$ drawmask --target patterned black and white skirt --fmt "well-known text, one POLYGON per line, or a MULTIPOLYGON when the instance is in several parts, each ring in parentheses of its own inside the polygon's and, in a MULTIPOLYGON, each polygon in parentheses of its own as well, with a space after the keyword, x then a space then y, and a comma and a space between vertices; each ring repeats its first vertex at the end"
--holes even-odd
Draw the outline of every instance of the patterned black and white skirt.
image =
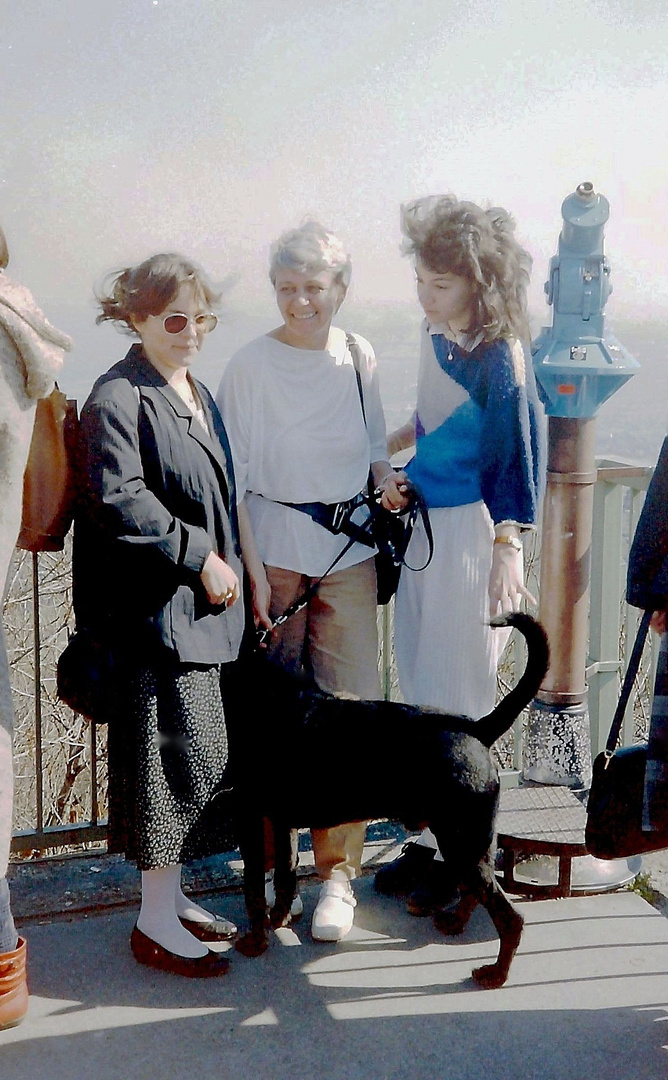
POLYGON ((134 671, 128 679, 125 712, 109 725, 109 851, 122 852, 144 870, 172 865, 234 849, 236 845, 231 819, 231 800, 226 774, 228 742, 220 688, 220 667, 168 662, 134 671))

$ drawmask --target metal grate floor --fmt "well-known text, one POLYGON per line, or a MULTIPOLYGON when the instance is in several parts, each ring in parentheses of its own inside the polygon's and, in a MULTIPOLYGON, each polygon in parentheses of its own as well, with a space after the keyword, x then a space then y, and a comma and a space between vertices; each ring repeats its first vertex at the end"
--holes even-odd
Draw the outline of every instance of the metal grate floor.
POLYGON ((502 791, 497 822, 497 831, 499 838, 534 840, 550 844, 584 846, 584 834, 586 819, 585 808, 572 790, 566 787, 523 787, 502 791))

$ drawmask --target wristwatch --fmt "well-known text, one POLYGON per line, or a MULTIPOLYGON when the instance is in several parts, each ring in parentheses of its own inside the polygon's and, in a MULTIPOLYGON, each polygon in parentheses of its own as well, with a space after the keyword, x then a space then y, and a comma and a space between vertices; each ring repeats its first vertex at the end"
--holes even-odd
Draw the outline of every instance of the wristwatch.
POLYGON ((521 551, 523 546, 521 541, 516 537, 508 535, 500 535, 495 537, 494 544, 502 544, 512 546, 516 551, 521 551))

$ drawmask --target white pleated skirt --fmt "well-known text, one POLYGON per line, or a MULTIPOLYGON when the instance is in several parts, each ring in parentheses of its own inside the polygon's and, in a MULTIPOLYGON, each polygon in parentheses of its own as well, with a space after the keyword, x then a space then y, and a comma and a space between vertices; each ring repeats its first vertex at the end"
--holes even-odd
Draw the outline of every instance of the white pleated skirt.
MULTIPOLYGON (((401 692, 405 701, 479 719, 493 709, 496 693, 496 676, 499 659, 509 637, 509 631, 489 627, 488 586, 492 560, 494 529, 485 503, 479 502, 458 507, 433 509, 429 512, 434 538, 434 553, 430 565, 422 571, 402 570, 395 603, 395 653, 401 692)), ((427 543, 423 525, 418 521, 406 557, 409 566, 422 566, 427 556, 427 543)))

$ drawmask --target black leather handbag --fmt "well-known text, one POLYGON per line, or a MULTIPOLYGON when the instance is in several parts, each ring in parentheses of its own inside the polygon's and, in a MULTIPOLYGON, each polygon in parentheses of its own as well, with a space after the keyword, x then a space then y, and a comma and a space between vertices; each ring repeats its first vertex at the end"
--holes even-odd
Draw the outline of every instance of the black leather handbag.
POLYGON ((648 831, 642 830, 645 771, 648 747, 646 743, 616 749, 626 707, 638 669, 652 614, 647 610, 642 617, 605 749, 594 760, 592 784, 588 799, 585 843, 590 854, 604 860, 623 858, 662 849, 668 847, 668 818, 663 829, 648 831))
POLYGON ((73 634, 57 663, 57 693, 59 698, 75 712, 98 724, 110 722, 118 713, 118 673, 112 652, 109 647, 94 638, 88 630, 82 629, 73 634))

